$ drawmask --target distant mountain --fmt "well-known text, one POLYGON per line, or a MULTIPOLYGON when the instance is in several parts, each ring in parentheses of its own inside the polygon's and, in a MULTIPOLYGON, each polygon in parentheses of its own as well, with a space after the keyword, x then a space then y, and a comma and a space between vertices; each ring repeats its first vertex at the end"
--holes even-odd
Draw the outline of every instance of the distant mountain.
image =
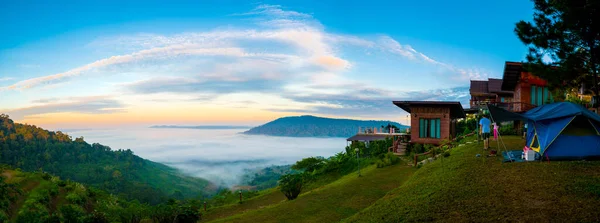
POLYGON ((283 117, 244 132, 245 134, 279 136, 298 137, 349 137, 357 133, 359 127, 363 128, 368 127, 375 127, 380 128, 389 124, 394 125, 402 130, 408 127, 392 121, 369 121, 345 119, 339 119, 327 118, 305 115, 307 116, 301 116, 283 117))
POLYGON ((187 126, 167 125, 158 125, 156 126, 152 126, 149 128, 171 128, 190 129, 214 129, 212 130, 219 129, 247 129, 252 128, 249 126, 228 126, 222 125, 224 126, 218 125, 213 125, 193 126, 187 126))

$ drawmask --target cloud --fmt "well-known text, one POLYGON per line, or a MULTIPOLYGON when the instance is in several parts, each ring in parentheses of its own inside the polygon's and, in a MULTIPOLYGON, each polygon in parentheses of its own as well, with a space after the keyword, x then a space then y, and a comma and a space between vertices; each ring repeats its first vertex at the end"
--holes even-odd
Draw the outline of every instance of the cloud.
POLYGON ((44 98, 40 99, 32 100, 31 103, 38 104, 43 104, 52 102, 56 102, 60 100, 59 98, 44 98))
MULTIPOLYGON (((122 112, 125 106, 119 101, 107 96, 97 96, 95 97, 75 97, 67 98, 59 102, 50 103, 5 111, 2 112, 10 115, 14 120, 21 120, 25 118, 35 117, 38 115, 50 113, 73 112, 88 114, 101 114, 122 112)), ((55 99, 51 98, 47 99, 43 99, 37 100, 38 103, 56 101, 55 99)))
POLYGON ((242 49, 236 48, 202 48, 202 46, 192 44, 188 45, 174 45, 166 47, 154 48, 137 52, 130 54, 114 56, 96 61, 94 62, 62 73, 30 79, 18 82, 12 85, 4 87, 0 87, 0 91, 5 90, 21 90, 26 89, 40 85, 59 81, 82 74, 84 72, 89 70, 102 68, 113 65, 128 63, 151 58, 165 58, 184 55, 208 55, 239 56, 243 56, 245 55, 242 49))
POLYGON ((0 82, 5 81, 9 81, 15 79, 11 77, 0 77, 0 82))
POLYGON ((337 57, 331 56, 329 56, 325 55, 327 56, 322 56, 315 58, 315 64, 319 65, 325 68, 332 69, 342 69, 347 68, 351 65, 350 64, 349 62, 343 59, 337 57))
POLYGON ((392 104, 392 101, 459 101, 463 106, 467 106, 470 98, 468 87, 457 87, 459 88, 438 89, 423 91, 404 91, 394 92, 384 89, 358 88, 342 94, 325 94, 297 95, 291 94, 282 96, 294 101, 308 104, 308 106, 301 108, 274 108, 267 110, 278 112, 288 112, 309 114, 366 117, 385 117, 396 116, 400 112, 397 107, 392 104))
MULTIPOLYGON (((137 94, 172 93, 202 93, 225 94, 239 92, 274 92, 280 89, 281 84, 278 80, 260 79, 252 79, 236 81, 216 80, 217 79, 208 80, 172 77, 168 78, 157 78, 140 81, 124 85, 125 89, 126 89, 137 94)), ((205 99, 204 97, 200 97, 199 100, 205 99)))
POLYGON ((437 61, 422 53, 417 51, 409 45, 402 45, 395 40, 388 36, 381 36, 379 42, 381 47, 385 50, 394 54, 402 56, 411 60, 420 61, 433 65, 440 67, 449 71, 454 74, 459 74, 458 78, 455 79, 459 81, 464 81, 472 79, 481 79, 484 77, 490 76, 486 73, 485 73, 479 69, 469 69, 459 68, 453 65, 437 61))
POLYGON ((249 12, 233 14, 235 16, 261 15, 264 15, 272 17, 281 18, 312 18, 312 16, 308 14, 298 12, 289 10, 283 10, 281 5, 275 5, 261 4, 249 12))

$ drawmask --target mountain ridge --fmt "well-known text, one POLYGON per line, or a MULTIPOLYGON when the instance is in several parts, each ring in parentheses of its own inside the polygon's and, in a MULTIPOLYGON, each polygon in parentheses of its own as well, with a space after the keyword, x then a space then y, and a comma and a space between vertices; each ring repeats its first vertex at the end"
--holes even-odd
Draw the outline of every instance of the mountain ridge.
POLYGON ((380 128, 389 124, 397 127, 401 130, 408 128, 408 127, 399 123, 387 120, 365 120, 345 119, 321 117, 310 115, 302 115, 300 116, 288 116, 279 118, 246 131, 242 134, 255 135, 282 136, 293 137, 349 137, 357 133, 359 128, 380 128))

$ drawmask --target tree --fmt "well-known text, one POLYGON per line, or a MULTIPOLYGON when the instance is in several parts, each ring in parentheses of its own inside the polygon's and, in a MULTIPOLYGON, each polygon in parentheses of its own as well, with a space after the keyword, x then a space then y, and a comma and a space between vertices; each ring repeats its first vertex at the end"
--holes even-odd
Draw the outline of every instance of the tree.
POLYGON ((385 126, 381 125, 383 126, 381 126, 383 130, 384 129, 389 132, 392 130, 390 129, 394 129, 394 132, 399 133, 400 131, 400 129, 396 126, 389 123, 385 126))
MULTIPOLYGON (((527 67, 538 76, 547 80, 550 86, 560 89, 562 94, 566 89, 578 87, 586 83, 593 82, 592 89, 597 99, 599 95, 598 73, 600 46, 600 18, 597 14, 600 10, 600 2, 595 0, 533 0, 535 6, 534 23, 521 21, 516 24, 515 32, 523 43, 529 46, 529 53, 527 57, 527 67), (551 61, 545 60, 547 56, 551 61)), ((596 99, 596 106, 600 105, 596 99)))
MULTIPOLYGON (((3 222, 8 219, 8 213, 10 204, 15 201, 16 197, 14 196, 23 193, 13 184, 9 184, 5 182, 5 177, 1 175, 0 176, 0 222, 3 222)), ((0 169, 0 173, 2 171, 1 167, 0 169)))
POLYGON ((80 216, 84 216, 84 212, 81 207, 74 205, 69 204, 60 207, 60 211, 62 215, 64 221, 62 222, 69 223, 76 223, 80 222, 80 216))
POLYGON ((303 174, 297 174, 299 173, 295 174, 290 174, 282 175, 279 182, 280 191, 286 196, 288 200, 293 200, 297 198, 301 191, 304 183, 303 174))
POLYGON ((308 172, 312 172, 317 169, 321 168, 325 163, 325 159, 322 157, 308 157, 296 162, 295 164, 291 166, 292 169, 297 170, 303 170, 308 172))

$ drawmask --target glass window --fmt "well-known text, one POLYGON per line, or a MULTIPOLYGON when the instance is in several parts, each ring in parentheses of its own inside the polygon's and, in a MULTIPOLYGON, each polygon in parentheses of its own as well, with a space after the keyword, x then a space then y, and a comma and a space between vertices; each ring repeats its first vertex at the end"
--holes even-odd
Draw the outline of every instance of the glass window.
POLYGON ((438 119, 427 119, 421 118, 419 121, 419 137, 422 138, 441 138, 441 121, 438 117, 438 119))

